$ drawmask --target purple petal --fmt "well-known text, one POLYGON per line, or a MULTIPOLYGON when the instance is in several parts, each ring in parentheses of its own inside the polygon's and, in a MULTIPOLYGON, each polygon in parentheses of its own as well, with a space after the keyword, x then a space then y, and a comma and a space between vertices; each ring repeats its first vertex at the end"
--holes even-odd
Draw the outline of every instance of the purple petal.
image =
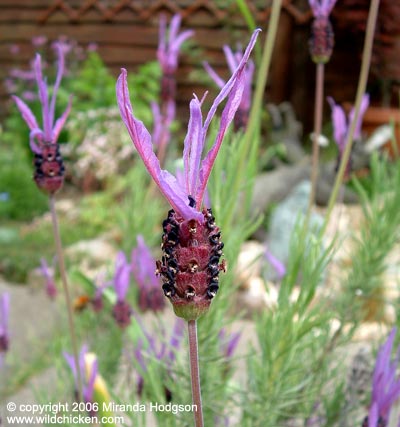
POLYGON ((197 192, 199 172, 204 140, 202 132, 202 122, 201 103, 196 97, 190 101, 190 116, 187 134, 184 141, 184 146, 183 157, 184 163, 185 185, 187 194, 195 197, 197 192))
MULTIPOLYGON (((60 43, 56 43, 55 46, 58 56, 57 73, 56 80, 54 86, 50 104, 49 115, 49 121, 52 128, 53 126, 55 114, 55 109, 56 97, 61 81, 64 71, 65 66, 64 65, 64 50, 61 46, 60 43)), ((64 120, 65 123, 66 116, 64 120)), ((54 136, 54 130, 53 133, 54 136)), ((51 141, 54 142, 54 140, 51 141)), ((68 111, 68 106, 67 109, 68 111)), ((58 135, 59 131, 57 134, 58 135)))
POLYGON ((125 69, 121 69, 121 74, 118 79, 117 84, 117 99, 121 116, 126 126, 135 147, 143 161, 146 168, 164 196, 175 210, 181 214, 186 219, 195 219, 202 220, 203 217, 201 213, 188 206, 188 202, 187 195, 178 184, 174 176, 166 171, 161 169, 160 164, 158 159, 153 151, 150 134, 141 121, 137 120, 134 116, 132 106, 129 97, 129 93, 127 85, 127 73, 125 69))
POLYGON ((168 39, 169 45, 174 42, 175 38, 176 38, 179 31, 180 26, 181 22, 181 18, 180 14, 175 14, 172 18, 170 24, 168 39))
POLYGON ((39 126, 34 115, 29 107, 17 96, 13 95, 12 98, 15 102, 17 107, 21 113, 22 117, 28 126, 31 131, 34 130, 39 129, 39 126))
POLYGON ((235 332, 237 333, 232 334, 230 338, 226 348, 225 353, 226 358, 231 358, 239 342, 241 334, 240 332, 235 332))
POLYGON ((378 407, 376 403, 374 403, 371 407, 369 411, 368 418, 368 427, 376 427, 378 424, 378 419, 379 415, 378 411, 378 407))
POLYGON ((10 297, 9 293, 3 293, 0 300, 0 332, 3 333, 7 334, 8 332, 9 311, 10 309, 10 297))
POLYGON ((231 73, 234 73, 235 70, 238 66, 241 58, 237 61, 230 47, 226 45, 223 48, 223 49, 227 62, 229 68, 231 73))
POLYGON ((95 359, 92 364, 90 368, 90 375, 85 388, 84 386, 83 393, 83 397, 85 402, 92 402, 93 398, 94 390, 94 385, 96 378, 98 374, 98 363, 97 359, 95 359))
POLYGON ((165 15, 161 15, 159 21, 159 42, 157 52, 157 57, 163 69, 163 64, 165 64, 166 60, 166 42, 167 44, 166 37, 166 32, 167 24, 166 17, 165 15))
POLYGON ((219 88, 223 88, 224 84, 225 86, 225 81, 221 78, 219 76, 214 70, 208 63, 209 62, 203 62, 203 65, 205 69, 208 74, 213 80, 219 88))
POLYGON ((51 142, 52 124, 51 117, 49 109, 48 98, 48 90, 47 85, 42 76, 41 55, 37 54, 35 59, 34 66, 38 88, 39 93, 39 97, 42 107, 43 128, 44 136, 46 142, 51 142))
POLYGON ((284 277, 286 273, 286 269, 284 264, 271 253, 268 248, 266 248, 265 253, 265 257, 272 267, 273 267, 277 274, 279 280, 283 278, 284 277))
POLYGON ((117 301, 123 301, 125 298, 129 287, 130 279, 130 267, 127 262, 125 254, 121 250, 117 255, 115 266, 114 285, 117 296, 117 301))
POLYGON ((52 274, 50 274, 50 272, 49 267, 45 258, 41 258, 40 261, 41 265, 40 267, 40 271, 45 278, 48 279, 52 278, 52 274))
POLYGON ((227 97, 235 83, 237 79, 238 74, 241 74, 243 69, 245 65, 248 60, 252 50, 256 42, 259 32, 261 32, 261 29, 256 29, 253 33, 249 43, 240 62, 238 67, 235 72, 227 82, 218 95, 215 99, 212 105, 204 123, 203 130, 205 135, 208 129, 208 127, 220 103, 227 97))
POLYGON ((56 122, 53 129, 52 134, 52 143, 56 143, 58 140, 59 135, 61 131, 70 112, 72 104, 72 96, 70 96, 68 104, 65 111, 64 112, 56 122))
POLYGON ((333 127, 335 141, 341 153, 345 150, 345 141, 348 128, 345 114, 343 109, 338 105, 334 101, 332 97, 326 97, 331 107, 332 112, 331 115, 333 127))
POLYGON ((214 144, 207 154, 201 165, 200 174, 200 184, 198 192, 196 194, 196 202, 197 206, 201 206, 204 194, 210 174, 227 129, 232 121, 240 104, 244 87, 244 75, 242 73, 238 75, 222 114, 220 123, 220 127, 214 144))
POLYGON ((169 60, 170 66, 174 67, 174 70, 177 66, 177 61, 179 53, 179 50, 181 46, 186 40, 194 35, 194 31, 192 30, 187 30, 183 32, 173 41, 170 40, 169 53, 169 60))
POLYGON ((160 110, 159 106, 155 101, 151 102, 151 108, 153 116, 153 130, 152 137, 153 143, 157 146, 161 145, 160 144, 160 140, 162 128, 162 119, 160 110))
POLYGON ((159 288, 160 284, 158 279, 155 273, 155 266, 156 262, 149 248, 146 244, 142 235, 137 235, 137 247, 132 250, 131 257, 131 270, 136 281, 139 286, 144 289, 152 288, 154 287, 159 288))
MULTIPOLYGON (((361 129, 362 125, 363 117, 369 105, 369 94, 364 94, 362 98, 360 109, 353 137, 355 140, 359 140, 361 137, 361 129)), ((349 124, 353 122, 354 116, 354 108, 350 111, 349 118, 349 124)))
POLYGON ((30 133, 29 140, 30 140, 29 144, 32 151, 33 152, 37 154, 41 154, 41 151, 40 146, 42 141, 44 137, 44 132, 40 129, 39 128, 32 130, 30 133), (35 141, 35 139, 38 139, 38 145, 35 141))

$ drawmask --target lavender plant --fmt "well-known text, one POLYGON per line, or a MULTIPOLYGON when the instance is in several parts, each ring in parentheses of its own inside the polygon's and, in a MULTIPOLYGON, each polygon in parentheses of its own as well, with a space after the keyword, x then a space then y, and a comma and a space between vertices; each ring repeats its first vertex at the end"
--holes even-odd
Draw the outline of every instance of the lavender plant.
POLYGON ((55 204, 55 193, 62 187, 64 179, 64 166, 57 141, 60 133, 70 112, 72 96, 63 114, 55 121, 56 98, 64 70, 64 50, 62 44, 56 45, 58 57, 58 64, 56 80, 50 98, 47 84, 42 74, 41 56, 37 54, 35 59, 34 66, 39 98, 42 108, 42 128, 40 128, 34 115, 26 103, 16 96, 12 96, 16 105, 30 130, 29 141, 30 148, 34 154, 34 180, 39 189, 48 194, 53 226, 54 237, 67 308, 70 335, 76 364, 78 366, 77 340, 75 334, 71 300, 66 272, 55 204))
POLYGON ((41 264, 39 270, 41 274, 45 280, 45 289, 46 293, 50 299, 54 299, 56 297, 57 293, 57 289, 54 278, 54 271, 52 271, 48 265, 46 260, 45 258, 41 258, 41 264))
POLYGON ((206 209, 200 211, 207 183, 224 135, 239 105, 244 87, 244 69, 259 32, 255 31, 237 69, 215 100, 203 125, 201 111, 201 101, 196 97, 190 102, 190 118, 183 156, 185 176, 185 188, 181 188, 172 174, 161 169, 159 161, 152 149, 150 134, 141 122, 135 118, 129 98, 127 83, 127 72, 123 69, 117 83, 117 98, 122 118, 126 126, 134 144, 148 171, 164 196, 173 207, 163 225, 163 259, 158 264, 158 270, 165 280, 163 287, 165 295, 171 300, 176 314, 188 320, 193 402, 197 405, 195 417, 196 426, 203 426, 197 350, 197 318, 206 312, 218 289, 218 276, 220 269, 224 269, 223 264, 219 264, 223 246, 220 240, 221 235, 211 211, 206 209), (200 162, 208 128, 218 106, 228 95, 228 100, 222 114, 220 127, 214 144, 201 164, 200 162))

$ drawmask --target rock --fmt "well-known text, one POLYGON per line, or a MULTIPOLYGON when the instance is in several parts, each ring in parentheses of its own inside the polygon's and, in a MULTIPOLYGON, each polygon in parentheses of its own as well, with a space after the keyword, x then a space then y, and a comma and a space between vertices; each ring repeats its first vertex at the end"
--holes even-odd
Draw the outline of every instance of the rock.
POLYGON ((275 170, 260 175, 256 177, 253 194, 252 205, 252 212, 259 213, 265 212, 268 207, 273 203, 276 203, 282 201, 300 181, 309 178, 310 172, 309 160, 305 159, 304 161, 292 166, 283 166, 275 170))
POLYGON ((264 280, 259 277, 253 277, 247 281, 246 286, 238 295, 238 301, 240 308, 244 308, 248 310, 250 315, 255 311, 259 311, 267 309, 272 309, 276 308, 278 299, 278 293, 275 286, 271 283, 265 283, 264 280))
POLYGON ((260 277, 262 272, 263 266, 266 262, 264 256, 265 250, 265 246, 257 241, 252 240, 244 243, 241 247, 236 266, 236 276, 239 282, 245 287, 247 282, 252 278, 256 277, 260 277))
MULTIPOLYGON (((276 207, 272 214, 270 222, 267 244, 270 252, 286 266, 289 256, 290 244, 291 236, 297 222, 303 218, 307 211, 309 201, 310 185, 310 181, 303 181, 297 185, 286 199, 276 207)), ((313 212, 310 218, 310 230, 318 231, 323 223, 323 217, 313 212)))
POLYGON ((78 264, 81 270, 84 270, 86 274, 92 271, 90 270, 95 270, 104 265, 114 261, 117 251, 114 247, 103 238, 97 238, 90 240, 84 240, 76 243, 68 247, 65 252, 67 257, 76 265, 78 264))

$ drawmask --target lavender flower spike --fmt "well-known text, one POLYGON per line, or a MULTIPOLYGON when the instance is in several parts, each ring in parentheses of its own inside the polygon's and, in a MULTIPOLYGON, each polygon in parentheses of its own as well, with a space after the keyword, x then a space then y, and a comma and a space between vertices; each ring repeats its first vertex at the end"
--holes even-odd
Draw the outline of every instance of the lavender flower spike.
POLYGON ((309 0, 309 4, 312 10, 315 19, 312 24, 311 35, 309 46, 312 59, 315 63, 319 63, 323 64, 328 62, 332 54, 334 43, 334 35, 331 23, 330 24, 329 16, 337 0, 309 0))
POLYGON ((132 309, 129 303, 125 300, 129 285, 130 279, 130 267, 123 252, 118 252, 115 267, 115 271, 114 278, 113 282, 115 291, 117 296, 117 300, 113 308, 113 315, 117 323, 121 328, 125 328, 130 324, 131 320, 132 309))
POLYGON ((8 351, 9 345, 9 328, 8 323, 9 317, 10 299, 10 295, 7 293, 3 293, 0 298, 0 365, 4 354, 8 351))
POLYGON ((183 158, 184 170, 184 185, 180 185, 175 176, 161 168, 159 160, 153 151, 151 137, 144 125, 134 117, 127 86, 127 72, 123 69, 117 83, 117 99, 121 115, 133 142, 148 171, 164 196, 173 208, 168 214, 168 218, 163 222, 163 238, 162 247, 164 254, 161 261, 157 261, 157 273, 162 276, 164 294, 169 298, 177 315, 188 320, 194 320, 207 311, 218 289, 218 275, 220 270, 225 270, 224 263, 219 264, 219 260, 222 255, 223 244, 220 239, 221 234, 210 209, 202 209, 203 200, 208 180, 226 131, 239 107, 244 89, 245 68, 260 30, 255 30, 240 62, 231 77, 223 87, 213 103, 204 121, 201 112, 202 101, 195 96, 190 103, 190 115, 187 133, 184 142, 183 158), (203 160, 201 160, 209 125, 218 107, 228 97, 222 114, 215 142, 203 160))
MULTIPOLYGON (((235 130, 242 129, 246 127, 251 106, 252 82, 254 71, 254 65, 253 61, 249 60, 245 68, 245 84, 241 102, 235 116, 234 120, 235 130)), ((234 52, 227 45, 223 48, 229 69, 233 73, 238 66, 243 56, 241 50, 234 52)), ((225 81, 221 79, 218 75, 208 63, 204 61, 203 65, 208 74, 213 79, 217 86, 221 88, 225 85, 225 81)))
POLYGON ((396 376, 400 355, 400 346, 397 350, 397 354, 395 359, 392 363, 391 355, 397 328, 393 328, 387 340, 379 350, 373 375, 372 386, 371 404, 369 414, 364 420, 362 427, 385 427, 389 420, 392 407, 400 397, 400 377, 396 376))
POLYGON ((131 270, 135 280, 139 288, 139 307, 142 311, 151 310, 156 312, 162 310, 165 306, 165 302, 161 288, 161 284, 159 278, 154 273, 156 262, 144 240, 143 236, 139 235, 137 237, 137 247, 132 250, 131 257, 131 270))
POLYGON ((56 80, 53 89, 51 99, 49 96, 47 84, 42 74, 41 56, 37 53, 34 63, 34 68, 38 89, 39 99, 42 106, 42 128, 40 128, 36 119, 30 108, 18 96, 13 96, 16 105, 30 130, 30 145, 31 149, 35 155, 35 170, 34 179, 39 188, 48 193, 52 194, 59 190, 63 183, 64 168, 57 141, 71 108, 71 97, 64 113, 55 122, 55 111, 56 97, 61 81, 64 70, 64 53, 60 44, 56 44, 56 48, 58 56, 58 66, 56 80))

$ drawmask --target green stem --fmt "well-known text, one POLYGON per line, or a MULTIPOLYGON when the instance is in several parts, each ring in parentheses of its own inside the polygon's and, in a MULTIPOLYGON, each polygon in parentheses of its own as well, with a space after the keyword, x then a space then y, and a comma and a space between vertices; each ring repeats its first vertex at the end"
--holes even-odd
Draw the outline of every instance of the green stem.
POLYGON ((362 98, 365 93, 370 65, 373 44, 373 40, 379 6, 379 0, 371 0, 365 38, 360 75, 358 85, 356 98, 354 115, 346 141, 345 149, 341 160, 340 165, 328 205, 324 225, 321 231, 322 235, 325 231, 327 226, 343 180, 345 170, 348 163, 351 151, 356 124, 358 120, 362 98))
POLYGON ((195 427, 204 427, 201 395, 200 378, 199 372, 198 351, 197 328, 197 320, 189 320, 188 323, 189 352, 190 364, 190 369, 192 392, 192 401, 195 406, 194 416, 195 422, 195 427))
POLYGON ((50 195, 49 198, 50 209, 52 220, 54 237, 58 262, 63 286, 64 295, 66 303, 68 316, 68 324, 75 366, 77 374, 77 381, 78 385, 77 396, 78 401, 81 401, 82 393, 82 382, 81 373, 79 365, 78 347, 73 318, 73 311, 66 271, 63 251, 57 216, 55 205, 55 199, 54 195, 50 195))
POLYGON ((314 131, 312 147, 312 157, 311 180, 311 189, 306 222, 308 223, 312 208, 315 202, 319 168, 319 140, 321 133, 322 126, 323 108, 324 84, 324 64, 319 62, 316 66, 316 81, 314 115, 314 131))
MULTIPOLYGON (((245 140, 241 147, 242 147, 238 169, 232 190, 234 194, 238 194, 241 186, 246 166, 252 159, 249 160, 249 154, 258 153, 258 149, 260 128, 260 113, 262 109, 264 93, 271 61, 279 20, 281 10, 282 0, 273 0, 269 24, 264 46, 261 62, 257 76, 256 87, 248 122, 246 132, 244 136, 245 140)), ((229 224, 234 212, 232 210, 225 224, 229 224)))

